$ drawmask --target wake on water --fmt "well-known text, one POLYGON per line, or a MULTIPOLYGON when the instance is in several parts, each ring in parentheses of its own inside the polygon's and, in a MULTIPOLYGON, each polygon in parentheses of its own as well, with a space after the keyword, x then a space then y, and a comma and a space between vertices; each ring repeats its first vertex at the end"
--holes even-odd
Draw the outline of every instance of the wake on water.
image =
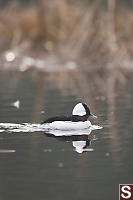
POLYGON ((68 130, 70 131, 64 130, 65 131, 57 130, 50 129, 48 125, 46 124, 38 124, 24 123, 20 124, 14 123, 0 123, 0 133, 4 132, 11 133, 30 132, 45 132, 51 134, 49 133, 56 135, 56 136, 67 135, 81 135, 83 134, 88 135, 90 134, 92 130, 101 129, 102 129, 102 127, 97 125, 91 125, 89 128, 80 130, 68 130))

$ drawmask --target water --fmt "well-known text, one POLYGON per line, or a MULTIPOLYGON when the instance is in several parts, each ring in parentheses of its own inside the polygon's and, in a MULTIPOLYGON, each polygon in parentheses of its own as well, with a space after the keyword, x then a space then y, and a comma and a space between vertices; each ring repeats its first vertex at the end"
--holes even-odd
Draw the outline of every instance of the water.
POLYGON ((0 199, 8 200, 9 199, 17 200, 25 199, 40 200, 44 199, 51 200, 64 200, 71 199, 75 200, 86 199, 95 200, 99 199, 106 200, 106 199, 113 200, 118 199, 118 183, 132 183, 133 177, 132 173, 133 163, 132 159, 133 151, 133 136, 132 132, 133 128, 132 118, 133 104, 133 98, 132 79, 125 83, 119 82, 112 77, 106 83, 100 84, 96 78, 95 80, 88 74, 77 74, 69 72, 61 72, 53 74, 48 73, 44 74, 33 71, 29 71, 29 73, 10 72, 0 73, 0 123, 21 124, 28 123, 28 125, 33 123, 37 125, 42 120, 57 114, 58 115, 66 113, 70 114, 73 107, 76 103, 82 100, 89 104, 92 112, 98 116, 98 120, 92 121, 92 124, 103 126, 103 129, 92 130, 88 138, 85 134, 78 136, 54 136, 58 133, 54 133, 51 136, 40 130, 32 131, 9 131, 11 127, 1 127, 0 138, 0 199), (78 148, 85 145, 87 149, 81 152, 82 148, 78 148), (19 106, 13 103, 17 101, 21 102, 19 106))

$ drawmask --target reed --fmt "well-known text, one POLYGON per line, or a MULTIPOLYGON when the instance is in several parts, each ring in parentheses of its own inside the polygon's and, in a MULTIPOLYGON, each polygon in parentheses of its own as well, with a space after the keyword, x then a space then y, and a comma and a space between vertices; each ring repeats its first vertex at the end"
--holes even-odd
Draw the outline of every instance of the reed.
POLYGON ((132 32, 133 18, 132 9, 130 9, 115 0, 108 0, 107 5, 103 5, 103 1, 98 0, 89 1, 88 5, 83 1, 74 1, 62 0, 48 1, 38 0, 37 3, 29 7, 24 7, 15 1, 11 1, 5 8, 1 8, 0 13, 0 52, 6 51, 9 49, 15 49, 22 54, 30 54, 35 56, 49 54, 55 54, 64 59, 76 60, 79 64, 87 68, 93 66, 93 69, 96 65, 98 70, 106 68, 122 67, 130 69, 132 65, 133 43, 132 32))

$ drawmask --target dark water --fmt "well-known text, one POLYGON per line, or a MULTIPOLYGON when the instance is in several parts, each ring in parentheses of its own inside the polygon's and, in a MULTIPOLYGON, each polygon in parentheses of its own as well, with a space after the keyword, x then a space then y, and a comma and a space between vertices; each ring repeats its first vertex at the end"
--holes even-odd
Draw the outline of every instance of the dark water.
POLYGON ((66 200, 70 199, 77 200, 85 199, 96 200, 113 200, 118 199, 118 183, 133 183, 133 174, 132 176, 133 162, 132 158, 133 152, 133 89, 131 80, 125 83, 119 83, 111 77, 107 82, 100 85, 99 82, 95 81, 85 74, 76 75, 67 73, 62 74, 58 73, 53 75, 47 74, 39 74, 36 72, 22 73, 10 72, 10 73, 0 73, 0 122, 17 123, 29 122, 27 123, 39 122, 45 118, 57 115, 66 113, 70 114, 73 107, 78 101, 84 101, 90 105, 92 112, 98 116, 98 120, 92 121, 92 124, 102 125, 104 129, 92 131, 90 137, 96 136, 97 140, 93 141, 90 147, 93 151, 81 153, 76 152, 72 143, 73 138, 64 138, 48 137, 44 132, 28 132, 10 133, 6 131, 0 133, 0 200, 6 200, 10 199, 15 200, 28 199, 37 200, 66 200), (21 101, 19 110, 11 104, 17 100, 21 101))

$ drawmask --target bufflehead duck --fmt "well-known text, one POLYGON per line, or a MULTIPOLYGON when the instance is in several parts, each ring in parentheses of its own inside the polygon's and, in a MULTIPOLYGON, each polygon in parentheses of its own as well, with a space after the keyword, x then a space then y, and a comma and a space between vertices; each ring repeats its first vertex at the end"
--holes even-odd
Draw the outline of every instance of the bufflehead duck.
POLYGON ((87 119, 90 118, 96 118, 96 116, 92 114, 91 113, 88 107, 85 103, 79 103, 73 108, 72 115, 70 116, 58 116, 50 118, 49 118, 40 124, 46 125, 46 128, 52 129, 63 130, 80 130, 89 128, 91 126, 91 122, 87 119))

